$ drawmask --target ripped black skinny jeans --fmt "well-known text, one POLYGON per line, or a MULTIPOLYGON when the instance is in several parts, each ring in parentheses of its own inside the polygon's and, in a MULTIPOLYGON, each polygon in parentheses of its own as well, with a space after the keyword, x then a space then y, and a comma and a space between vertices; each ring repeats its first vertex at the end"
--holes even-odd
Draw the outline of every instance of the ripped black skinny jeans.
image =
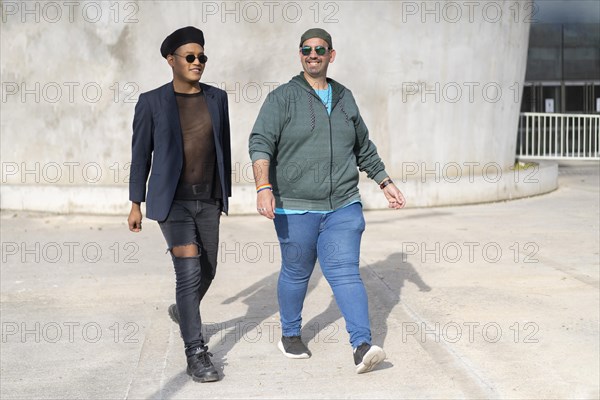
POLYGON ((202 326, 199 305, 215 277, 219 242, 219 227, 221 211, 221 200, 174 200, 167 218, 159 224, 172 257, 176 280, 176 302, 180 320, 180 328, 184 343, 187 356, 193 355, 196 349, 206 345, 202 333, 202 326), (195 243, 198 247, 198 255, 193 257, 175 257, 172 252, 173 247, 190 245, 195 243))

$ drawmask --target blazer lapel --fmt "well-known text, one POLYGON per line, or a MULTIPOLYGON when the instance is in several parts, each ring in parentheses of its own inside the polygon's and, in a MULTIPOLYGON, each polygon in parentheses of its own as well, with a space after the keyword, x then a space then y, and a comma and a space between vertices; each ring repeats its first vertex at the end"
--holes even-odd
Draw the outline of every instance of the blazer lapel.
POLYGON ((203 90, 205 95, 205 98, 213 127, 213 131, 215 142, 220 144, 221 142, 220 134, 221 130, 220 123, 220 117, 219 108, 213 92, 209 86, 201 84, 203 90))
POLYGON ((182 132, 177 102, 172 82, 165 86, 165 90, 163 98, 164 101, 166 114, 169 125, 170 130, 181 150, 183 147, 182 136, 182 132))
POLYGON ((201 87, 204 92, 208 110, 210 115, 213 128, 213 134, 215 146, 218 168, 222 187, 225 188, 223 177, 225 173, 223 169, 224 161, 224 156, 221 132, 221 121, 219 107, 213 91, 211 87, 201 83, 201 87))

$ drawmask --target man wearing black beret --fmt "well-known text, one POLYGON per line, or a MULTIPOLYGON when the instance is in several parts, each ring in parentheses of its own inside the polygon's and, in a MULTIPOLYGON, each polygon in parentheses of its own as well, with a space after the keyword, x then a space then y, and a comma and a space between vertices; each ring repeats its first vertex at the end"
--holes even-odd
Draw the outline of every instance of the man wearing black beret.
POLYGON ((172 256, 176 281, 176 303, 169 307, 169 316, 179 324, 187 358, 187 372, 197 382, 219 381, 219 374, 212 362, 202 334, 199 308, 201 301, 215 277, 219 239, 219 227, 221 212, 228 213, 228 199, 231 194, 231 165, 230 132, 227 97, 225 91, 199 82, 208 59, 204 51, 205 40, 202 30, 189 26, 175 31, 163 41, 159 51, 172 69, 173 81, 139 96, 133 122, 132 155, 129 189, 129 197, 132 205, 128 220, 129 229, 134 232, 141 231, 142 215, 140 203, 146 201, 146 216, 158 222, 172 256))

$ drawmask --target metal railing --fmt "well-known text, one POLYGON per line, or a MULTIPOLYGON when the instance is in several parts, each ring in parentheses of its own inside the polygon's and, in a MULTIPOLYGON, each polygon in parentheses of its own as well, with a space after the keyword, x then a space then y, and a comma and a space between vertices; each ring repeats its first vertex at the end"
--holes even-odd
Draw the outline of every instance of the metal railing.
POLYGON ((517 157, 527 159, 559 159, 582 160, 600 160, 600 148, 599 144, 600 128, 600 114, 570 114, 548 113, 521 113, 520 118, 517 142, 517 157))

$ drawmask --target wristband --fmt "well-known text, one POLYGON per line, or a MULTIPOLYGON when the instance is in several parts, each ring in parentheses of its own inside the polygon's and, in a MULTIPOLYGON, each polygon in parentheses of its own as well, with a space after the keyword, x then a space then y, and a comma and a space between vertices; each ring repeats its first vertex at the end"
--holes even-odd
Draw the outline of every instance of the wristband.
POLYGON ((272 185, 270 184, 263 184, 265 185, 261 185, 256 188, 256 192, 258 193, 264 190, 268 189, 272 191, 272 185))
POLYGON ((391 184, 394 182, 390 179, 386 179, 388 180, 384 180, 379 186, 381 190, 382 188, 382 190, 387 186, 390 184, 391 184))

